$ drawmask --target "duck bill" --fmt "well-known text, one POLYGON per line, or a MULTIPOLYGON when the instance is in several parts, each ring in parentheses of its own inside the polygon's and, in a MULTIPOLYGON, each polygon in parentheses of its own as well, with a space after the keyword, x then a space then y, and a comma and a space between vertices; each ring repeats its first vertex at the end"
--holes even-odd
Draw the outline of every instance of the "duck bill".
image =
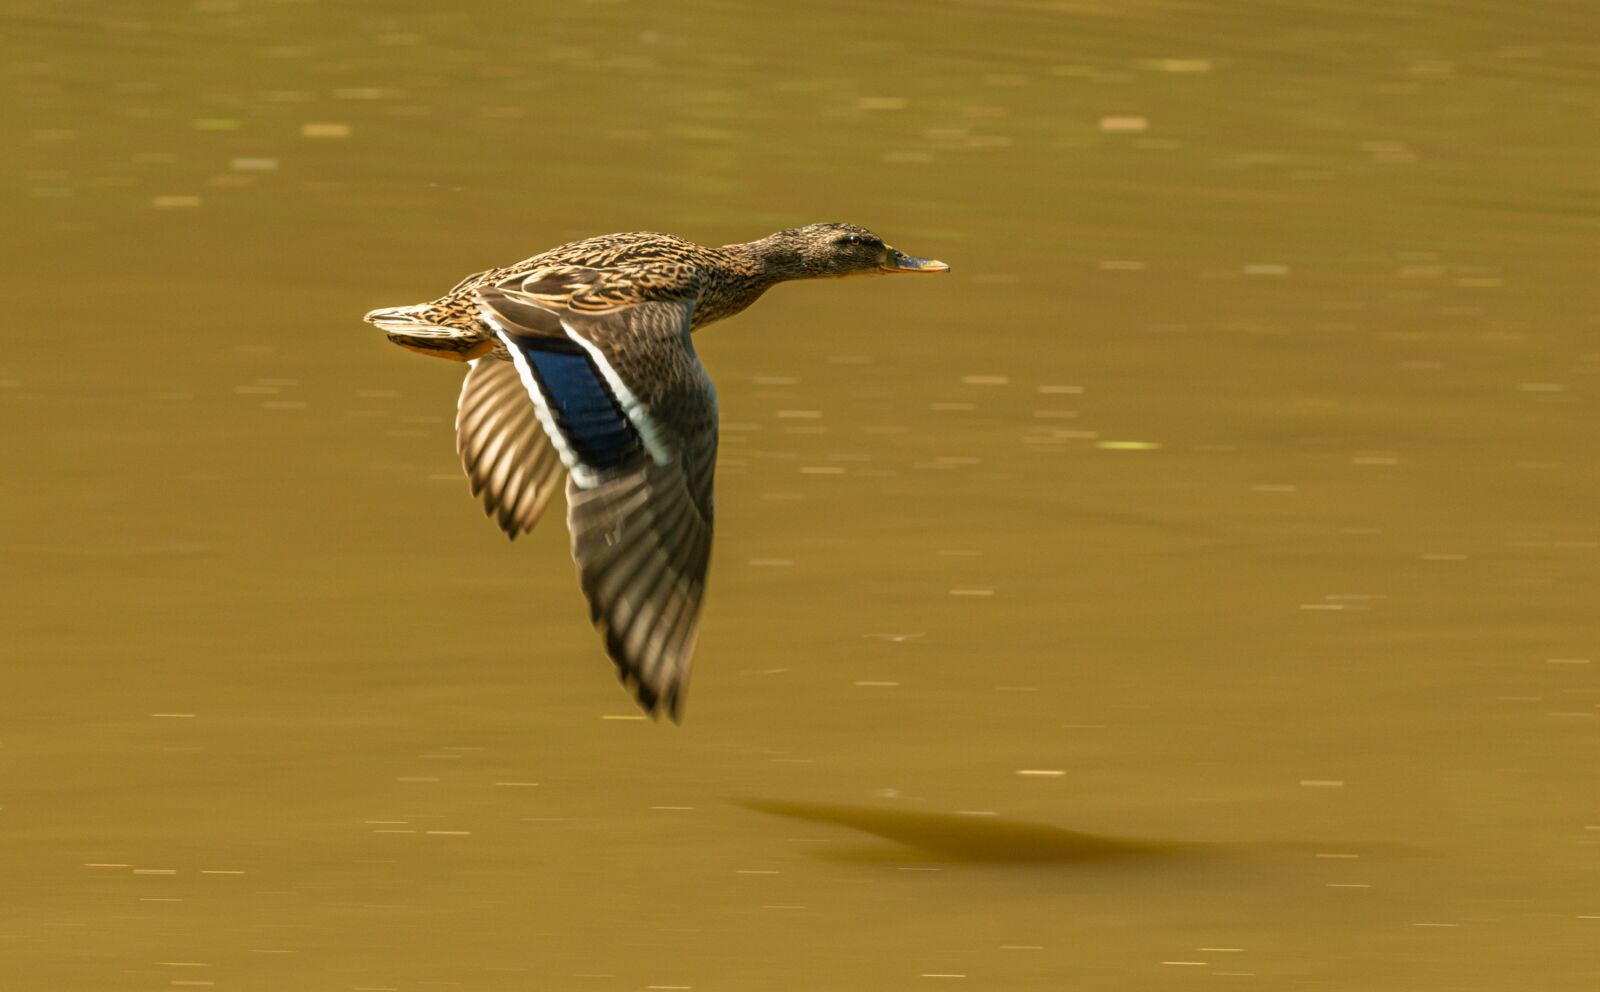
POLYGON ((881 265, 883 271, 889 273, 930 273, 947 271, 949 267, 946 263, 936 260, 909 256, 895 248, 889 247, 885 259, 881 265))

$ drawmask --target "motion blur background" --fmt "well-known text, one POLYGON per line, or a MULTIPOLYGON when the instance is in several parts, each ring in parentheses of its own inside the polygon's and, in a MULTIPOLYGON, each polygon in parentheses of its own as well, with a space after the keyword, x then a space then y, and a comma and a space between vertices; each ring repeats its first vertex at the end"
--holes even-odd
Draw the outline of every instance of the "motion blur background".
POLYGON ((1600 346, 1600 9, 1586 0, 1164 0, 755 4, 12 0, 0 17, 5 115, 0 514, 0 988, 33 990, 1056 989, 1591 990, 1600 986, 1600 527, 1596 515, 1600 346), (903 249, 952 263, 948 277, 791 285, 697 339, 725 419, 711 592, 684 727, 638 720, 585 620, 558 508, 530 538, 508 545, 465 492, 452 445, 459 368, 390 347, 360 314, 436 296, 465 274, 592 233, 655 228, 714 245, 834 218, 870 226, 903 249))

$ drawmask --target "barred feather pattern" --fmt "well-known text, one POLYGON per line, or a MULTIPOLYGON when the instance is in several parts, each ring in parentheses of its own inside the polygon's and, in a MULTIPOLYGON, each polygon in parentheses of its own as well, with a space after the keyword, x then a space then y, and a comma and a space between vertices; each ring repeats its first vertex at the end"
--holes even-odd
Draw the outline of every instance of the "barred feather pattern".
POLYGON ((487 513, 510 539, 532 529, 561 481, 562 463, 538 422, 535 407, 512 364, 490 359, 474 360, 463 382, 456 419, 458 451, 473 495, 480 498, 487 513))
POLYGON ((568 480, 568 523, 581 586, 591 605, 591 616, 623 683, 648 713, 664 712, 677 721, 689 676, 711 548, 712 524, 709 506, 702 507, 695 498, 678 461, 663 466, 645 460, 586 489, 568 480))

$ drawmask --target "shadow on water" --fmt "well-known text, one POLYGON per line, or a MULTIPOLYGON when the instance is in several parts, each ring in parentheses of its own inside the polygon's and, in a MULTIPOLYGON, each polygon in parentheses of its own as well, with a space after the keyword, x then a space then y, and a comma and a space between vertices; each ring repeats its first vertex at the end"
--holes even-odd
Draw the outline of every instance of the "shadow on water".
POLYGON ((814 850, 814 856, 833 861, 890 863, 910 860, 969 865, 1090 865, 1122 861, 1271 855, 1314 856, 1383 856, 1404 857, 1419 853, 1414 846, 1392 842, 1375 843, 1332 840, 1194 842, 1127 838, 1079 832, 1047 824, 987 815, 932 813, 840 804, 803 802, 745 797, 731 800, 737 806, 760 813, 847 828, 880 838, 891 843, 850 846, 830 845, 814 850))
POLYGON ((944 814, 847 805, 750 798, 740 798, 733 803, 749 810, 792 819, 841 826, 881 838, 897 846, 874 845, 848 848, 830 847, 817 856, 841 861, 903 861, 908 859, 965 864, 1089 864, 1123 859, 1173 857, 1200 851, 1205 845, 1149 840, 1138 840, 1078 832, 1049 825, 986 815, 944 814))

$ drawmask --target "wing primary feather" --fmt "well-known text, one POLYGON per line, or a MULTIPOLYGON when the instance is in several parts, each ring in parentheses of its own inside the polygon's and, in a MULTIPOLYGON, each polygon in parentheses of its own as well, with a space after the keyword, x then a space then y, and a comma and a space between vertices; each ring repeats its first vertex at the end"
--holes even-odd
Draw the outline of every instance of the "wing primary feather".
POLYGON ((527 392, 514 365, 497 359, 474 360, 464 381, 457 411, 457 446, 472 495, 478 498, 485 512, 510 539, 533 528, 551 493, 561 468, 558 456, 539 425, 536 404, 527 392))

